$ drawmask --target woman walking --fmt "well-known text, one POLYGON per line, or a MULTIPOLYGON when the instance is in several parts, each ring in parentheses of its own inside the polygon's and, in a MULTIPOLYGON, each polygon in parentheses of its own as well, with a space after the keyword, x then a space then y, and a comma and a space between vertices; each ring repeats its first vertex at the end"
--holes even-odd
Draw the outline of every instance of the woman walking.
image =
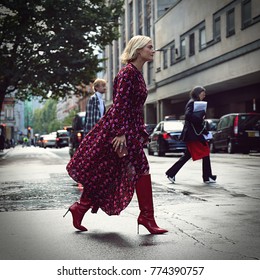
POLYGON ((194 102, 201 101, 205 98, 206 94, 206 90, 200 86, 195 86, 190 93, 190 99, 186 105, 185 110, 185 122, 183 130, 180 139, 186 143, 187 148, 184 154, 171 168, 166 171, 166 175, 171 182, 175 184, 175 177, 178 172, 187 161, 191 158, 194 160, 202 159, 202 178, 205 183, 215 183, 217 176, 212 174, 210 159, 210 150, 207 142, 204 136, 208 134, 208 132, 204 123, 204 120, 206 112, 202 110, 203 111, 194 111, 194 102))
POLYGON ((113 103, 111 107, 103 117, 86 136, 67 166, 67 170, 70 176, 77 182, 82 184, 84 188, 79 202, 76 202, 68 208, 72 215, 74 227, 82 231, 88 230, 81 223, 85 213, 91 208, 94 214, 100 208, 109 215, 117 215, 128 206, 133 196, 135 189, 137 196, 140 210, 140 214, 137 220, 138 226, 138 231, 140 224, 146 227, 151 234, 161 234, 167 232, 156 224, 154 217, 154 213, 152 191, 151 178, 149 172, 149 165, 143 149, 144 144, 148 142, 148 135, 145 129, 143 114, 143 105, 147 96, 147 91, 141 70, 145 62, 152 61, 155 52, 150 38, 146 36, 135 36, 128 43, 121 57, 121 62, 127 65, 121 69, 114 80, 113 89, 113 103), (127 149, 125 156, 119 155, 123 150, 127 149))

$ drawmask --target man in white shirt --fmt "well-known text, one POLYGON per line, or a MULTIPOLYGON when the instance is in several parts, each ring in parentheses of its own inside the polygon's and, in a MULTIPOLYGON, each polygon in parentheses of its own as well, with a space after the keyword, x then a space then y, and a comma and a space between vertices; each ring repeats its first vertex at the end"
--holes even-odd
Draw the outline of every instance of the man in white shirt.
POLYGON ((105 113, 106 112, 105 103, 103 99, 103 95, 105 94, 107 90, 106 86, 106 82, 104 79, 100 79, 98 78, 93 82, 94 93, 89 99, 86 108, 85 124, 84 131, 86 135, 94 126, 105 113))

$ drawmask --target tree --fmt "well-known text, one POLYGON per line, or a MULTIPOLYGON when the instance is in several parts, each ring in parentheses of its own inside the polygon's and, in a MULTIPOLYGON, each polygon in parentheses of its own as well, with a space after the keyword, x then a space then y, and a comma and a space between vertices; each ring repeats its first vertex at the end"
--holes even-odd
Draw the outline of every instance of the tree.
POLYGON ((34 130, 34 133, 39 133, 41 134, 48 133, 56 131, 61 128, 62 124, 57 119, 57 101, 53 100, 54 99, 50 99, 45 102, 43 108, 35 110, 33 115, 32 122, 32 126, 34 130))
POLYGON ((26 100, 32 91, 34 96, 40 96, 44 99, 49 97, 57 99, 76 91, 76 86, 83 82, 87 84, 94 78, 96 73, 101 70, 99 64, 101 60, 96 53, 97 48, 102 48, 118 38, 118 19, 122 11, 123 1, 108 0, 1 0, 0 9, 0 112, 5 95, 11 92, 15 92, 16 98, 22 100, 26 100))
POLYGON ((74 109, 70 111, 68 116, 66 116, 62 122, 62 125, 63 127, 72 126, 73 120, 76 114, 79 110, 78 109, 74 109))

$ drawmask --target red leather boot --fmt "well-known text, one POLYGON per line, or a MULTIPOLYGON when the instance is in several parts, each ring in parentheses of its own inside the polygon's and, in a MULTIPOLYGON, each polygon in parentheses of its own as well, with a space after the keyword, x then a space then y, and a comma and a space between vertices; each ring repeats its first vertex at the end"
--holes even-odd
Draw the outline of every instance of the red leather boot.
POLYGON ((139 232, 139 226, 140 224, 144 226, 151 234, 162 234, 168 232, 168 231, 159 227, 158 226, 155 221, 154 216, 154 209, 153 204, 152 189, 151 178, 150 174, 146 174, 148 175, 141 175, 141 176, 138 181, 136 187, 136 192, 138 200, 140 212, 137 222, 138 224, 138 234, 139 232))
POLYGON ((72 215, 73 221, 73 226, 77 229, 81 231, 88 231, 86 230, 88 229, 81 225, 82 220, 85 214, 91 207, 91 202, 89 201, 84 201, 83 203, 81 199, 80 203, 78 202, 76 202, 70 206, 66 213, 65 213, 63 217, 65 217, 68 212, 70 211, 72 215))

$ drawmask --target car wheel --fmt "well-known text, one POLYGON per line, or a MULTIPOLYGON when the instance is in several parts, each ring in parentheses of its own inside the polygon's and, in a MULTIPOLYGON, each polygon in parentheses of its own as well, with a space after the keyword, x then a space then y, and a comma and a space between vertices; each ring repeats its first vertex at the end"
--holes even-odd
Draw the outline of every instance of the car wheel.
POLYGON ((165 153, 161 151, 161 147, 160 143, 161 142, 157 143, 157 152, 159 157, 166 155, 165 154, 165 153))
POLYGON ((160 157, 165 155, 165 153, 161 151, 160 146, 159 144, 158 146, 158 156, 160 157))
POLYGON ((234 152, 234 146, 231 141, 228 142, 227 151, 229 154, 233 154, 234 152))

